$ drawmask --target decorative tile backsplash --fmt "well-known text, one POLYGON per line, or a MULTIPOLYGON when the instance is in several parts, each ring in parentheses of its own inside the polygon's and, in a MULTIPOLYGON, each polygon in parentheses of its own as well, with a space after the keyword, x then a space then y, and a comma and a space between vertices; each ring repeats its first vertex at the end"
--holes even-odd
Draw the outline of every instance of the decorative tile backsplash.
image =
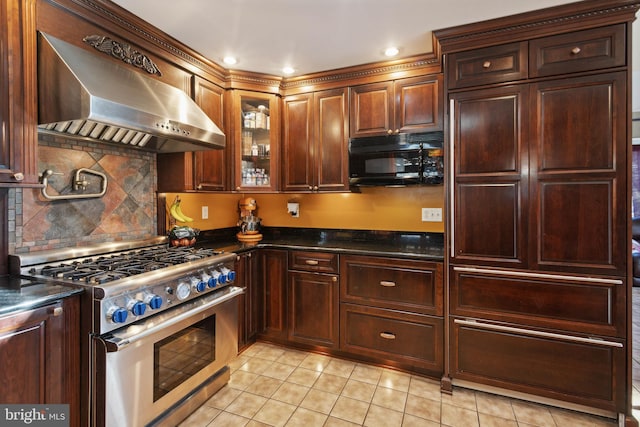
POLYGON ((15 231, 10 233, 10 251, 16 253, 84 245, 99 242, 147 238, 156 235, 156 207, 155 200, 156 178, 156 158, 154 153, 91 142, 74 140, 48 134, 40 136, 38 155, 40 172, 50 169, 54 174, 48 178, 47 194, 54 195, 100 193, 100 177, 90 174, 83 175, 88 183, 85 191, 74 190, 72 183, 75 171, 80 168, 86 168, 103 173, 107 178, 107 190, 104 196, 95 198, 64 200, 48 200, 42 194, 40 189, 17 189, 15 197, 15 210, 16 214, 15 231))

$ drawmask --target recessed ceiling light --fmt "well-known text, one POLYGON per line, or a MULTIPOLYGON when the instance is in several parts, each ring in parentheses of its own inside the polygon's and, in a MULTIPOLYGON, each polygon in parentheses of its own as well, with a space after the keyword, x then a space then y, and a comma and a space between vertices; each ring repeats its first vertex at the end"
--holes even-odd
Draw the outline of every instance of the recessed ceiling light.
POLYGON ((235 57, 229 56, 225 56, 223 60, 225 64, 229 65, 233 65, 237 63, 237 59, 235 57))
POLYGON ((287 75, 293 74, 295 72, 294 68, 287 66, 282 69, 282 72, 287 75))
POLYGON ((399 49, 396 47, 388 47, 384 52, 386 56, 391 57, 396 55, 399 53, 399 49))

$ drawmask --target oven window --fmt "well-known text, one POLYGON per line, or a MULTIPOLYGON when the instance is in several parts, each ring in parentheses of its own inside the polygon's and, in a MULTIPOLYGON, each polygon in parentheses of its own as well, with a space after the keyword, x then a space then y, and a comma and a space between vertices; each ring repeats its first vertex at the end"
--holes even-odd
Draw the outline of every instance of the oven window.
POLYGON ((178 332, 154 344, 154 402, 178 386, 215 360, 215 314, 178 332))

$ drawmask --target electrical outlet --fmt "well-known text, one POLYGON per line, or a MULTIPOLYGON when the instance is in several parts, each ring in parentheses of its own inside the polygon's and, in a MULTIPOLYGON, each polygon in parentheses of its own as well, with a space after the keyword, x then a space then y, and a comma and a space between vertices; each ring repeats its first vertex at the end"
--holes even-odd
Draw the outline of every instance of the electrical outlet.
POLYGON ((208 206, 202 206, 202 219, 208 219, 208 206))
POLYGON ((425 222, 442 222, 442 209, 440 208, 422 208, 422 221, 425 222))

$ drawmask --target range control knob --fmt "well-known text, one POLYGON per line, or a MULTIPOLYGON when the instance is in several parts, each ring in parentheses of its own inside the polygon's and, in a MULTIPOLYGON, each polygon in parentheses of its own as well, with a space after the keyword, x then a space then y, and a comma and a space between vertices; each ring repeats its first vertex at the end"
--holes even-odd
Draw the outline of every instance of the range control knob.
POLYGON ((191 281, 193 290, 199 293, 204 292, 206 289, 207 283, 203 280, 201 280, 196 278, 192 278, 191 281))
POLYGON ((226 276, 223 276, 219 271, 215 270, 211 272, 212 276, 217 282, 217 284, 224 284, 226 281, 226 276))
POLYGON ((160 308, 161 307, 163 303, 163 298, 158 295, 152 294, 148 294, 145 298, 145 303, 149 305, 149 306, 152 310, 156 310, 160 308))
POLYGON ((108 311, 107 316, 110 321, 114 323, 122 323, 126 322, 128 314, 127 310, 121 307, 114 307, 108 311))
POLYGON ((134 316, 143 316, 146 310, 146 305, 143 301, 137 300, 131 300, 128 305, 129 310, 131 311, 134 316))
POLYGON ((234 270, 231 270, 225 267, 223 267, 222 266, 221 271, 224 275, 226 275, 228 283, 229 282, 231 282, 235 280, 236 274, 234 270))

